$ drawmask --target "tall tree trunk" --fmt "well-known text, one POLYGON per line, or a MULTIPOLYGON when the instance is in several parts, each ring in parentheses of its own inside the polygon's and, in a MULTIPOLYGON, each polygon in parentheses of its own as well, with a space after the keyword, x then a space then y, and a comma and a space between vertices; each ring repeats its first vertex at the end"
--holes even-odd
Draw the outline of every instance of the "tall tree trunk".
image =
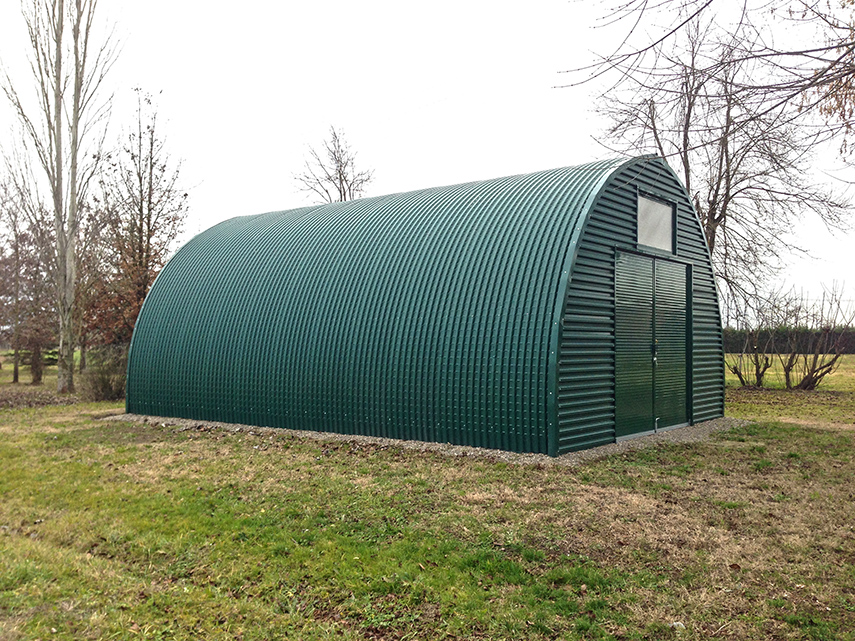
POLYGON ((31 347, 31 384, 35 386, 42 384, 43 374, 43 362, 41 346, 37 341, 31 347))
POLYGON ((66 275, 62 280, 62 290, 60 294, 59 316, 60 324, 60 335, 58 355, 58 370, 57 393, 74 393, 74 387, 73 375, 74 371, 74 343, 73 302, 74 290, 73 279, 66 275))
POLYGON ((13 325, 12 345, 14 353, 13 358, 13 383, 19 383, 20 346, 20 285, 21 277, 20 242, 17 213, 13 221, 13 235, 15 243, 14 254, 14 293, 13 312, 14 316, 13 325))
POLYGON ((53 183, 53 196, 56 244, 56 261, 57 277, 56 281, 57 309, 59 320, 59 346, 57 388, 58 393, 73 393, 73 315, 74 283, 74 246, 70 219, 66 221, 66 213, 64 205, 64 166, 62 138, 63 128, 62 87, 62 43, 65 20, 64 0, 56 0, 55 72, 53 125, 55 145, 55 175, 53 183))
POLYGON ((80 355, 78 372, 81 373, 86 369, 86 361, 87 351, 86 340, 87 338, 85 333, 81 332, 80 340, 79 345, 80 355))

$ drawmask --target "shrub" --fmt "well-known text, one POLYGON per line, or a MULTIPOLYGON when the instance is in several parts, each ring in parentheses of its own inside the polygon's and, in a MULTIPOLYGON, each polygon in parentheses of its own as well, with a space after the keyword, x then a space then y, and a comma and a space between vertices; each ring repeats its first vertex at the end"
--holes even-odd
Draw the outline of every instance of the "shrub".
POLYGON ((87 353, 87 366, 80 376, 78 390, 82 398, 89 401, 118 400, 124 398, 128 349, 128 345, 114 345, 94 348, 87 353))
MULTIPOLYGON (((52 366, 57 364, 58 358, 58 349, 40 350, 41 358, 41 362, 43 366, 52 366)), ((28 366, 32 365, 32 352, 27 349, 20 349, 18 353, 19 357, 19 365, 28 366)), ((4 361, 8 363, 12 362, 14 358, 14 350, 9 350, 0 354, 0 357, 3 357, 4 361)))

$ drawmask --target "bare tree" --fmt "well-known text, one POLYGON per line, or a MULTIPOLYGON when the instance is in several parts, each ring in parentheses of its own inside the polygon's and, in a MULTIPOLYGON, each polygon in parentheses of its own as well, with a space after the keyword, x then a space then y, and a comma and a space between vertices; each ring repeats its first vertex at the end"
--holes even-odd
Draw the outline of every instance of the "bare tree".
MULTIPOLYGON (((53 249, 50 266, 59 325, 59 367, 57 389, 61 393, 74 391, 73 366, 75 339, 75 310, 77 302, 77 276, 80 203, 86 200, 88 189, 97 168, 103 134, 99 135, 99 128, 107 114, 109 102, 99 103, 98 98, 103 80, 113 62, 115 50, 109 37, 100 45, 95 42, 95 16, 98 0, 33 0, 22 9, 29 36, 30 62, 35 87, 35 101, 28 101, 6 72, 1 85, 16 114, 23 130, 25 147, 35 158, 43 174, 43 182, 53 216, 53 249)), ((19 186, 34 202, 40 186, 34 182, 19 182, 19 186)), ((32 172, 23 172, 20 176, 35 177, 32 172)))
POLYGON ((732 297, 727 300, 730 306, 728 317, 733 328, 743 335, 742 345, 738 352, 725 355, 725 365, 730 372, 737 376, 741 386, 763 387, 766 381, 766 374, 772 366, 775 355, 775 333, 768 328, 774 328, 779 320, 775 316, 776 306, 770 303, 775 297, 767 297, 756 291, 750 295, 739 297, 737 301, 732 297))
POLYGON ((104 263, 100 269, 96 259, 99 253, 93 251, 90 270, 95 276, 106 267, 106 277, 96 284, 87 312, 86 331, 99 334, 100 343, 127 344, 143 302, 156 276, 165 263, 176 239, 182 230, 188 211, 188 194, 180 185, 181 161, 173 161, 166 149, 165 140, 159 133, 157 108, 151 95, 137 89, 137 112, 133 128, 125 134, 119 149, 109 155, 99 180, 101 188, 100 218, 106 225, 101 239, 107 245, 103 249, 104 263))
POLYGON ((749 29, 738 30, 721 40, 712 25, 695 20, 683 26, 682 40, 654 46, 657 68, 636 78, 626 77, 620 88, 613 89, 599 110, 612 122, 606 134, 620 151, 661 154, 676 168, 691 196, 711 251, 719 282, 731 290, 740 290, 775 270, 783 253, 797 248, 788 235, 802 215, 809 212, 834 229, 844 225, 848 202, 811 181, 812 149, 817 137, 794 124, 800 115, 798 105, 787 103, 776 104, 773 89, 758 87, 746 89, 748 81, 758 72, 756 61, 742 57, 741 47, 751 47, 751 38, 759 37, 749 29))
POLYGON ((21 211, 14 199, 9 183, 5 181, 0 186, 0 227, 4 232, 4 243, 8 248, 8 255, 3 256, 3 282, 5 286, 2 295, 5 302, 4 309, 4 322, 13 352, 13 383, 19 383, 21 339, 21 293, 22 253, 21 248, 23 232, 22 228, 21 211))
POLYGON ((611 77, 616 86, 626 80, 657 76, 660 51, 680 41, 698 20, 705 20, 715 33, 750 32, 755 36, 737 43, 732 59, 712 61, 701 70, 713 76, 726 72, 727 65, 754 62, 756 74, 740 79, 735 89, 750 91, 762 88, 770 98, 769 109, 785 104, 798 105, 802 116, 816 109, 828 119, 826 133, 832 134, 850 131, 855 107, 855 1, 828 2, 813 0, 746 0, 739 4, 708 0, 615 0, 604 5, 603 27, 622 29, 620 44, 612 51, 597 56, 590 64, 571 70, 579 78, 579 71, 584 73, 584 79, 611 77))
POLYGON ((305 171, 293 177, 301 186, 301 190, 314 194, 327 203, 348 201, 360 197, 373 178, 373 170, 356 170, 356 153, 352 152, 342 133, 331 126, 329 140, 325 140, 321 152, 311 148, 309 152, 310 158, 305 162, 305 171))
POLYGON ((109 278, 110 270, 109 258, 111 250, 109 242, 106 236, 107 223, 104 219, 104 212, 98 205, 98 200, 94 197, 85 203, 81 203, 80 212, 81 225, 78 240, 78 252, 79 256, 77 269, 78 287, 77 303, 75 311, 75 336, 78 342, 79 356, 78 371, 83 372, 87 366, 87 355, 92 333, 87 321, 87 313, 98 298, 100 285, 109 278))
POLYGON ((25 351, 26 363, 30 364, 31 385, 41 385, 44 367, 43 355, 46 348, 55 343, 56 335, 50 282, 47 276, 47 267, 43 260, 44 255, 37 243, 33 242, 33 236, 25 233, 20 240, 19 271, 19 315, 17 330, 19 344, 25 351))
POLYGON ((803 293, 776 291, 753 291, 736 302, 731 298, 730 322, 734 336, 742 336, 742 346, 740 351, 726 355, 726 367, 740 379, 740 385, 762 387, 767 384, 767 374, 775 360, 779 362, 785 388, 789 390, 813 390, 840 366, 840 357, 851 348, 855 317, 855 309, 842 298, 842 287, 834 286, 825 290, 820 300, 810 300, 803 293))
POLYGON ((13 383, 20 383, 20 365, 29 363, 32 384, 37 385, 42 382, 43 362, 42 354, 55 338, 54 318, 45 262, 45 253, 32 224, 24 214, 14 194, 5 182, 0 188, 0 229, 4 238, 7 251, 0 255, 0 272, 2 279, 0 286, 0 298, 3 302, 0 329, 11 345, 13 356, 13 383))
POLYGON ((785 331, 778 357, 781 363, 786 389, 815 390, 825 377, 837 369, 855 321, 855 308, 845 305, 840 288, 832 288, 823 292, 821 299, 812 303, 803 296, 789 296, 783 309, 785 331))

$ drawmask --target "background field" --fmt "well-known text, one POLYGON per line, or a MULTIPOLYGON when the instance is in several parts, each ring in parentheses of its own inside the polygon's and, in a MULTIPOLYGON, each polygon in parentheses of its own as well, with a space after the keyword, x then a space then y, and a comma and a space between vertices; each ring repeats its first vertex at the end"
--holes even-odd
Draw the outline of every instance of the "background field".
POLYGON ((776 362, 767 374, 770 384, 774 386, 770 389, 739 389, 736 377, 726 371, 727 400, 726 413, 735 417, 774 421, 779 420, 801 425, 826 426, 831 423, 855 424, 855 355, 844 355, 838 370, 824 379, 819 388, 814 392, 788 391, 783 389, 783 378, 780 372, 780 363, 776 362))
MULTIPOLYGON (((855 387, 855 355, 845 353, 841 358, 839 368, 831 375, 825 378, 819 388, 834 391, 852 391, 855 387)), ((784 387, 784 379, 780 362, 777 358, 773 356, 772 366, 767 372, 766 377, 769 387, 781 389, 784 387)), ((738 377, 726 370, 725 380, 728 387, 739 387, 738 377)), ((732 355, 726 360, 731 361, 732 355)))
POLYGON ((393 448, 296 440, 288 436, 99 420, 118 404, 43 405, 60 401, 48 391, 10 385, 7 366, 0 377, 0 530, 0 639, 549 639, 568 638, 665 639, 852 639, 855 628, 855 456, 855 363, 850 360, 817 394, 728 389, 728 413, 756 421, 695 445, 662 445, 569 468, 550 465, 516 467, 489 458, 453 457, 393 448))

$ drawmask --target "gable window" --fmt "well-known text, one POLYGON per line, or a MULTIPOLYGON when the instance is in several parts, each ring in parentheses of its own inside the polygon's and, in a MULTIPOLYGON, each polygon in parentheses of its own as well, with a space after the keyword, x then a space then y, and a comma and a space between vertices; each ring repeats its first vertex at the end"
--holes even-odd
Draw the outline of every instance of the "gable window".
POLYGON ((674 253, 674 228, 675 218, 673 205, 646 197, 639 194, 637 214, 638 244, 672 253, 674 253))

